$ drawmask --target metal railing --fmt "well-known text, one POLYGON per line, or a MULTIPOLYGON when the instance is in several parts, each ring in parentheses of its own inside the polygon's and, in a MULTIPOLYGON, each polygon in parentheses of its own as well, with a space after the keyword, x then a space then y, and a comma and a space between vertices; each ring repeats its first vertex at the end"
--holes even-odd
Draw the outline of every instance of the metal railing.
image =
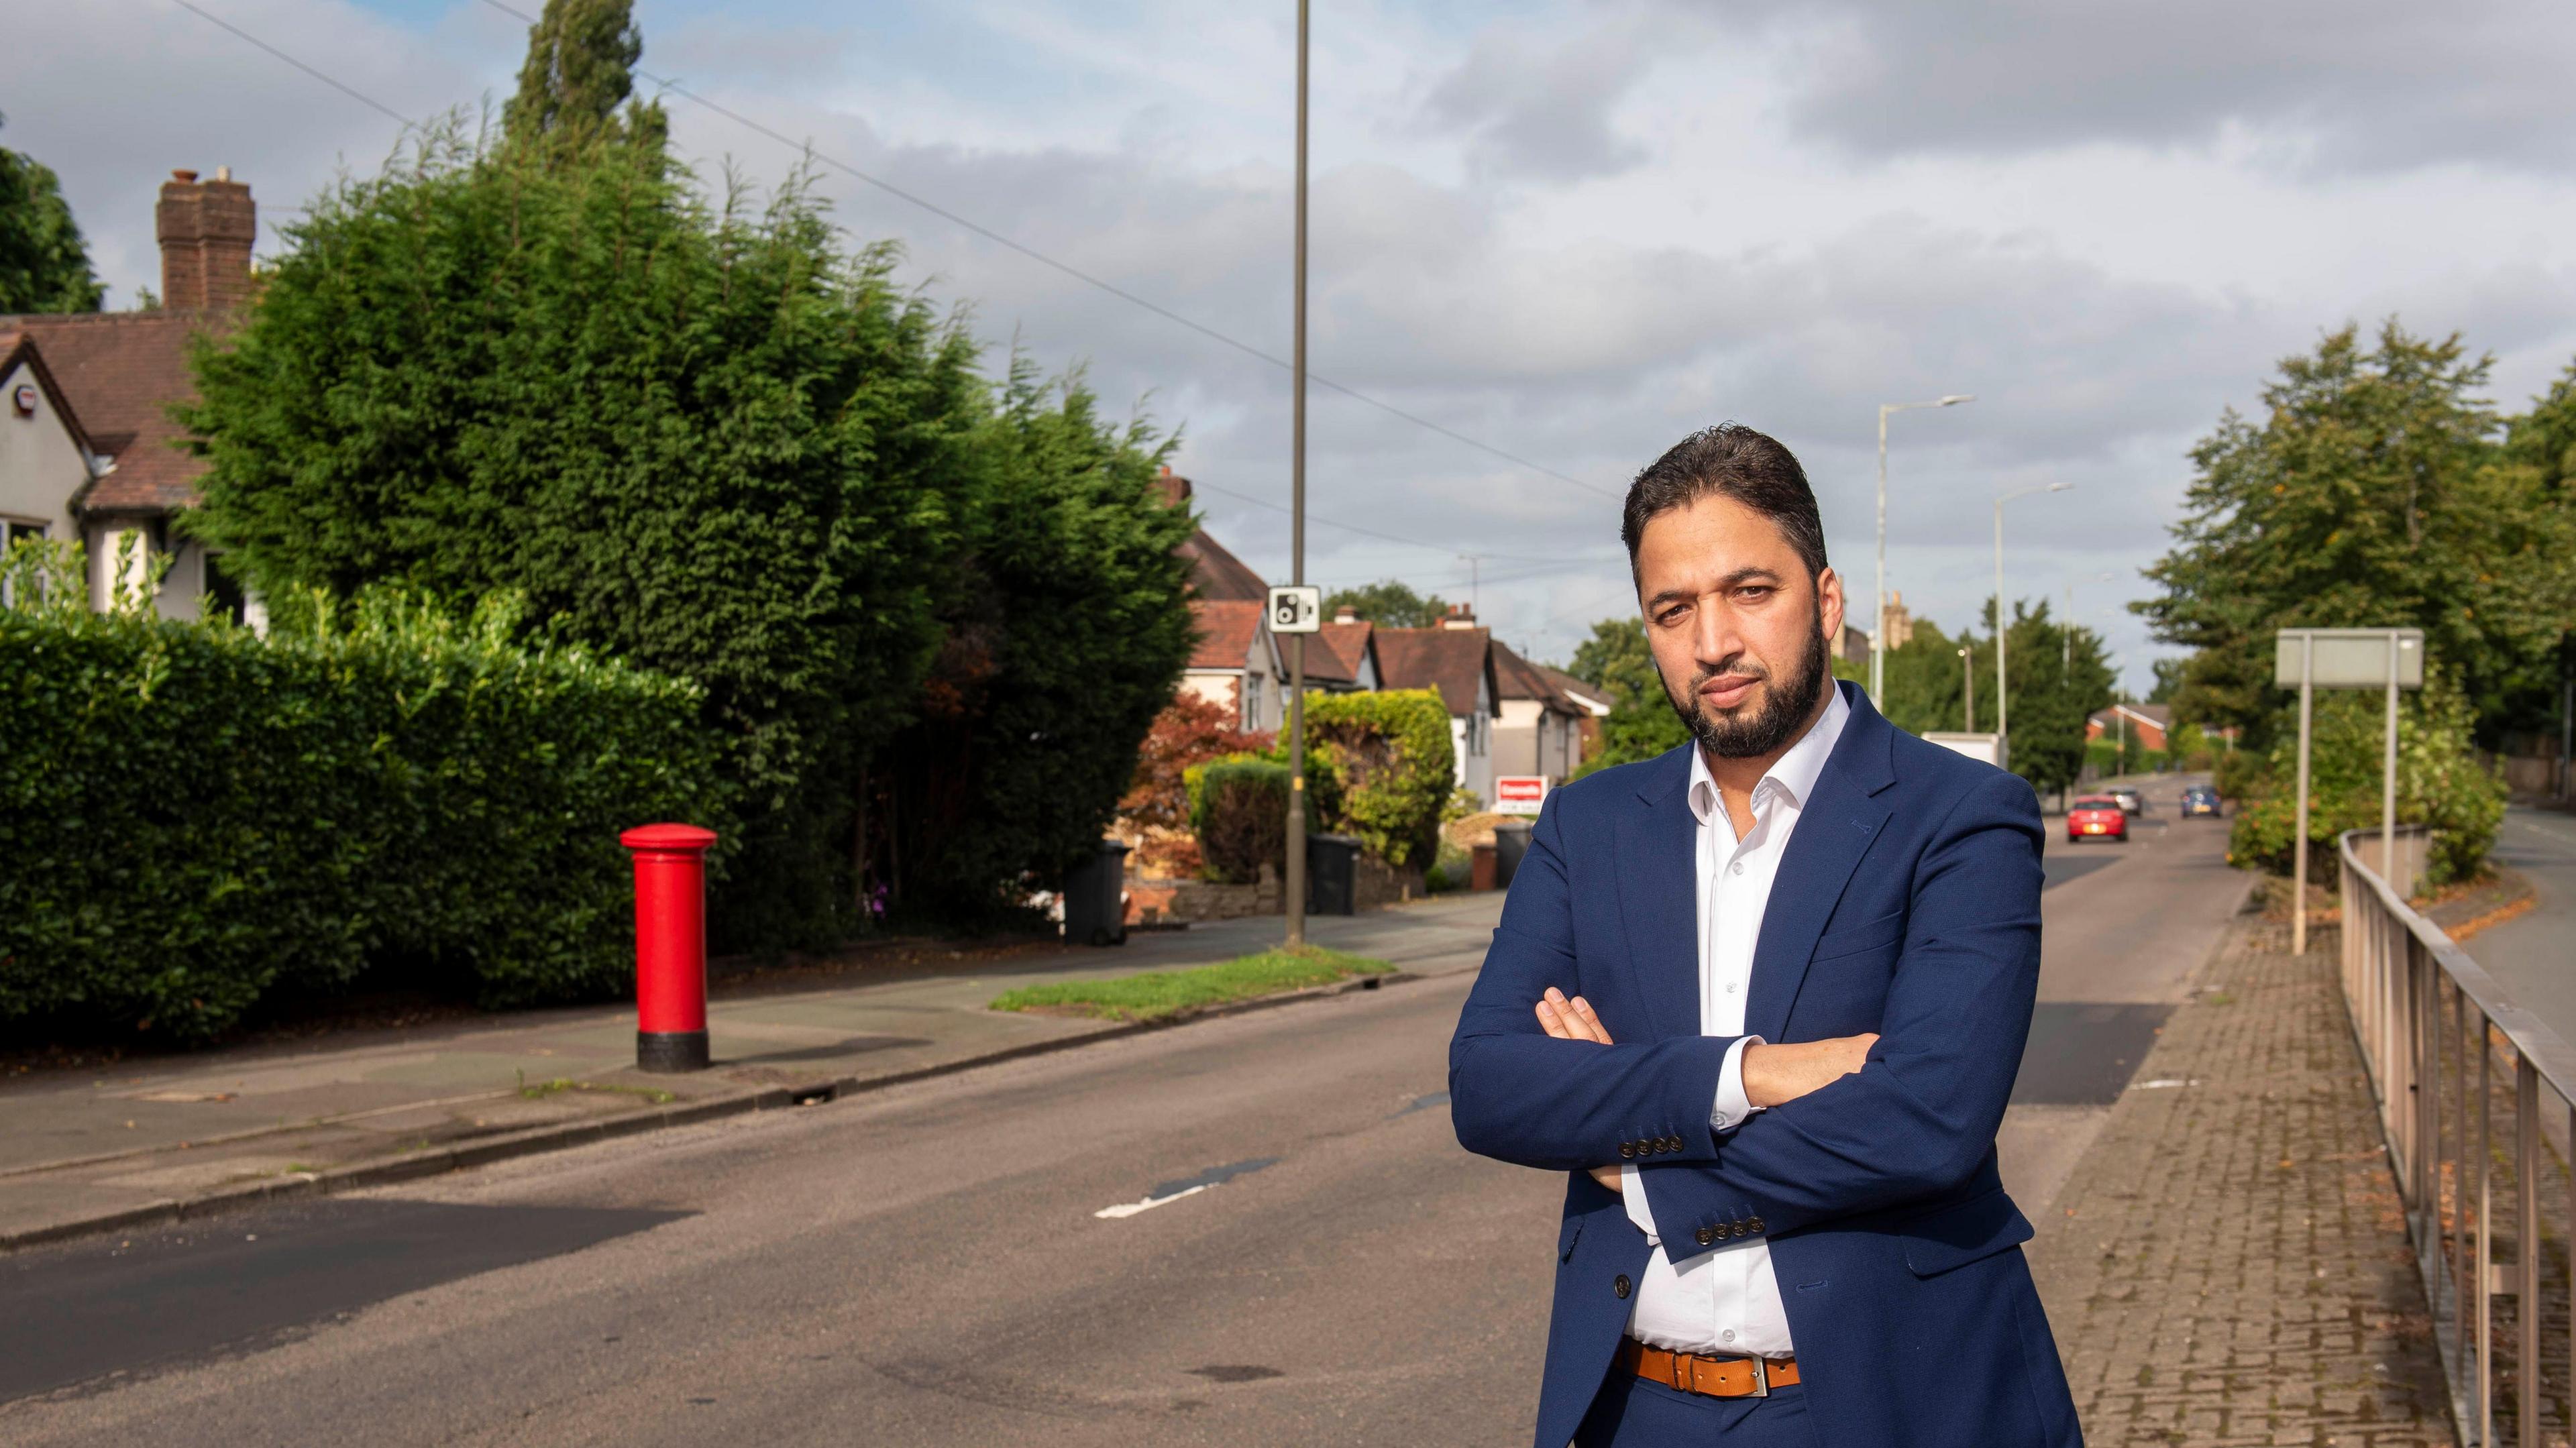
POLYGON ((2576 1123, 2576 1049, 2524 1008, 2438 927, 2407 903, 2406 889, 2419 867, 2426 839, 2419 826, 2398 839, 2395 889, 2381 872, 2379 830, 2355 830, 2341 835, 2341 974, 2345 1000, 2372 1086, 2434 1324, 2461 1441, 2476 1448, 2496 1448, 2500 1421, 2520 1448, 2569 1442, 2576 1366, 2567 1289, 2569 1223, 2576 1223, 2576 1182, 2563 1157, 2576 1123), (2500 1194, 2513 1198, 2509 1212, 2496 1211, 2500 1194), (2555 1351, 2544 1361, 2544 1327, 2555 1351), (2547 1217, 2566 1210, 2554 1233, 2547 1217), (2543 1183, 2554 1186, 2544 1212, 2543 1183))

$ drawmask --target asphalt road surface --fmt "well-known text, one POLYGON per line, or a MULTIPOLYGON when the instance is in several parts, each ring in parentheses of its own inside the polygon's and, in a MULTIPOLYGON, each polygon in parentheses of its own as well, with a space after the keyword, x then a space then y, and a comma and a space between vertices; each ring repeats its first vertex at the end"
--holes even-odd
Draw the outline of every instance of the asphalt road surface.
POLYGON ((2535 903, 2532 911, 2473 935, 2462 948, 2565 1040, 2576 1041, 2576 969, 2571 969, 2570 930, 2576 926, 2576 815, 2515 805, 2509 808, 2492 855, 2497 863, 2522 872, 2534 885, 2535 903))
MULTIPOLYGON (((1465 973, 1116 1041, 834 1103, 539 1157, 384 1191, 0 1257, 0 1441, 15 1445, 430 1443, 1489 1444, 1521 1439, 1533 1407, 1560 1179, 1466 1156, 1450 1135, 1444 1045, 1470 976, 1465 973)), ((2051 1198, 2243 890, 2221 861, 2223 826, 2177 820, 2168 787, 2132 845, 2052 846, 2042 1012, 2003 1141, 2007 1176, 2044 1232, 2051 1198)))

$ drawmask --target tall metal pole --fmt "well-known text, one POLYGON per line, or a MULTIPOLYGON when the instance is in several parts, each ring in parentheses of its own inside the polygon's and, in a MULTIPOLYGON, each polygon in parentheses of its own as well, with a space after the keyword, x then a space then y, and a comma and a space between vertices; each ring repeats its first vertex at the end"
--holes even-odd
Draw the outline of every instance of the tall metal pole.
POLYGON ((1994 506, 1995 576, 1994 605, 1998 682, 1997 686, 1998 744, 1999 763, 2006 769, 2010 769, 2010 740, 2008 728, 2008 683, 2006 667, 2006 635, 2008 631, 2003 590, 2003 506, 2005 498, 1998 496, 1994 506))
POLYGON ((1876 576, 1871 640, 1870 696, 1872 703, 1883 715, 1886 705, 1883 687, 1883 671, 1887 614, 1885 569, 1886 541, 1887 428, 1891 406, 1882 404, 1878 411, 1878 467, 1876 509, 1876 576))
POLYGON ((2394 836, 2398 749, 2399 635, 2393 630, 2387 635, 2387 658, 2383 787, 2382 876, 2402 896, 2411 892, 2411 879, 2402 881, 2396 867, 2394 836))
POLYGON ((1963 705, 1963 732, 1974 733, 1974 692, 1972 647, 1963 645, 1958 651, 1963 661, 1964 700, 1963 705))
MULTIPOLYGON (((1308 92, 1309 0, 1298 0, 1297 17, 1292 403, 1292 584, 1303 586, 1305 557, 1305 489, 1308 185, 1308 92)), ((1306 846, 1307 827, 1303 728, 1306 633, 1292 635, 1289 724, 1291 777, 1286 830, 1286 877, 1284 883, 1287 944, 1293 948, 1305 944, 1306 846)))
POLYGON ((2299 708, 2299 731, 2296 768, 2296 801, 2293 845, 2294 867, 2294 914, 2293 955, 2305 955, 2307 931, 2308 828, 2313 687, 2313 633, 2301 634, 2301 666, 2299 708))

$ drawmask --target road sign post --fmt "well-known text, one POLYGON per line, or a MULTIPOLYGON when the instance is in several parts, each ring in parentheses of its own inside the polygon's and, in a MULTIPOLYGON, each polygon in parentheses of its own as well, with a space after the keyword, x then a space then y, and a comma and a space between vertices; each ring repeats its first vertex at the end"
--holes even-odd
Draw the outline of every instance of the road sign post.
MULTIPOLYGON (((1291 547, 1291 593, 1314 596, 1313 615, 1320 619, 1320 594, 1305 584, 1308 220, 1310 0, 1298 0, 1296 27, 1296 70, 1292 332, 1291 547)), ((1285 943, 1294 949, 1305 943, 1306 835, 1305 742, 1303 736, 1306 636, 1319 625, 1311 623, 1291 633, 1289 706, 1286 717, 1291 775, 1286 824, 1285 943)), ((1277 619, 1279 599, 1273 594, 1272 617, 1277 619)))
POLYGON ((2408 890, 2412 882, 2400 879, 2395 864, 2394 831, 2396 806, 2398 691, 2422 687, 2424 662, 2423 631, 2412 628, 2394 629, 2283 629, 2276 633, 2276 687, 2300 690, 2293 862, 2294 899, 2293 954, 2304 954, 2307 931, 2306 897, 2313 707, 2314 689, 2383 687, 2385 694, 2380 872, 2393 889, 2408 890))

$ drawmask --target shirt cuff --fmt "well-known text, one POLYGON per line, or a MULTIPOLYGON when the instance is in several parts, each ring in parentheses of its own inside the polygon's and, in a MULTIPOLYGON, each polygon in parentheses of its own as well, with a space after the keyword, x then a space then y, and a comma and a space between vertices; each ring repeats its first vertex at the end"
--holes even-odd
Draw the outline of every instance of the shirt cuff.
MULTIPOLYGON (((1742 1058, 1747 1045, 1766 1044, 1759 1036, 1746 1036, 1737 1040, 1730 1048, 1723 1061, 1711 1118, 1713 1129, 1723 1132, 1738 1127, 1760 1108, 1749 1104, 1742 1081, 1742 1058)), ((1640 1192, 1632 1201, 1643 1201, 1640 1192)))
POLYGON ((1647 1238, 1650 1246, 1660 1246, 1660 1237, 1656 1230, 1639 1171, 1634 1166, 1623 1166, 1620 1171, 1622 1195, 1628 1218, 1647 1238))

